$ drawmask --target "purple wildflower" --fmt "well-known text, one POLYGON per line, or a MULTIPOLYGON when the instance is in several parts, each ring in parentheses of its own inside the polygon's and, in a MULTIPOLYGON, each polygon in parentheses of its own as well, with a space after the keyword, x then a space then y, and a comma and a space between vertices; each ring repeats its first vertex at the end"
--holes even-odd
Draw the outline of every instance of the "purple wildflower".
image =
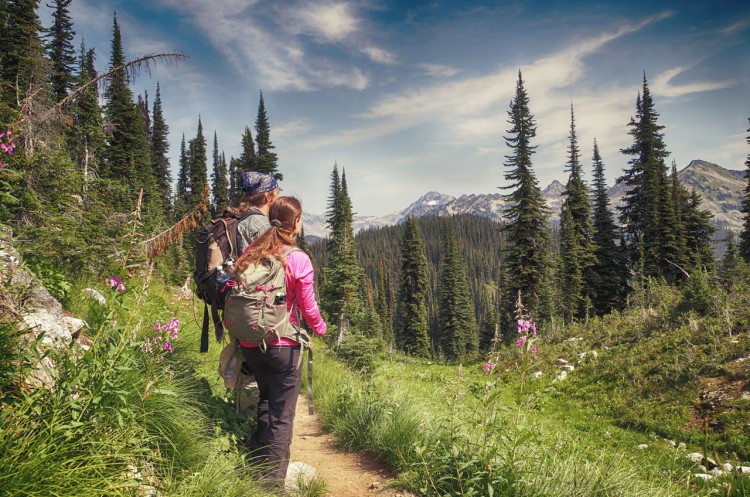
POLYGON ((167 341, 168 342, 164 342, 163 347, 163 349, 168 351, 169 354, 173 353, 173 349, 171 343, 167 341))
POLYGON ((119 276, 114 276, 109 279, 110 288, 115 289, 120 293, 124 292, 125 288, 124 284, 119 276))

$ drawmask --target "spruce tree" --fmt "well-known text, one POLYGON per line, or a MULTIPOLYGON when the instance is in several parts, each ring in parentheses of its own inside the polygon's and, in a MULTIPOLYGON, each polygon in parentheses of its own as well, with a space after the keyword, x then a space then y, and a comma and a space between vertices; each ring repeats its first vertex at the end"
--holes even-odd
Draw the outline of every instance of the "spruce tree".
POLYGON ((428 289, 427 270, 427 261, 419 227, 416 220, 413 216, 409 216, 404 225, 404 232, 401 247, 401 266, 396 317, 394 321, 396 347, 408 354, 421 357, 428 357, 431 347, 428 335, 428 328, 426 302, 426 294, 428 289))
POLYGON ((302 226, 299 233, 297 238, 298 246, 300 249, 309 254, 310 252, 310 247, 305 236, 304 230, 304 226, 302 226))
POLYGON ((593 240, 595 247, 595 262, 591 270, 595 276, 592 281, 592 303, 596 312, 601 315, 610 312, 614 309, 621 309, 625 306, 626 284, 627 279, 625 261, 618 246, 619 231, 614 221, 614 217, 610 208, 603 162, 601 158, 597 143, 595 139, 593 150, 593 227, 594 231, 593 240))
POLYGON ((712 244, 712 237, 716 230, 712 222, 713 215, 709 212, 701 209, 702 198, 693 187, 687 198, 687 203, 684 207, 683 221, 686 235, 686 250, 689 255, 691 265, 697 269, 703 271, 709 271, 713 270, 715 261, 714 260, 712 244))
POLYGON ((138 95, 137 100, 137 106, 143 129, 150 149, 150 143, 152 131, 151 126, 151 117, 150 113, 148 97, 148 93, 144 91, 144 95, 138 95))
MULTIPOLYGON (((101 175, 115 180, 129 187, 130 191, 129 195, 137 195, 137 190, 154 181, 149 154, 149 147, 143 121, 137 106, 133 103, 133 95, 128 85, 129 81, 127 73, 121 70, 114 73, 111 78, 110 84, 105 93, 106 102, 105 113, 108 128, 111 129, 106 152, 106 163, 101 175)), ((116 16, 113 21, 113 36, 110 69, 121 67, 125 63, 119 26, 116 16)))
POLYGON ((466 270, 466 261, 460 250, 452 222, 445 222, 442 246, 442 261, 441 265, 438 290, 439 296, 439 311, 438 324, 441 349, 445 357, 450 360, 464 361, 474 359, 477 353, 479 340, 473 302, 471 297, 466 270))
POLYGON ((241 144, 242 151, 239 159, 241 171, 254 171, 256 167, 256 160, 255 145, 250 127, 245 127, 242 137, 241 144))
POLYGON ((684 187, 680 184, 678 176, 676 163, 673 159, 672 163, 670 180, 671 184, 669 203, 670 202, 673 208, 665 222, 671 223, 673 235, 668 239, 672 244, 666 248, 667 255, 672 257, 675 264, 684 267, 688 264, 689 258, 687 250, 687 236, 684 223, 684 217, 686 205, 687 193, 684 187))
MULTIPOLYGON (((83 190, 87 193, 89 184, 96 176, 105 151, 106 138, 102 125, 102 118, 99 103, 99 95, 95 85, 78 94, 72 108, 73 126, 71 126, 68 141, 71 156, 80 167, 83 173, 83 190)), ((76 86, 79 87, 98 77, 94 64, 95 55, 93 49, 87 50, 83 41, 80 50, 79 71, 75 81, 76 86)))
POLYGON ((168 138, 169 128, 165 121, 163 114, 159 82, 157 82, 156 94, 153 105, 151 134, 150 139, 152 164, 156 180, 157 187, 165 213, 171 212, 172 208, 172 177, 170 163, 168 155, 169 149, 169 145, 168 138))
POLYGON ((196 207, 200 202, 204 200, 204 195, 208 187, 207 158, 207 145, 203 130, 202 121, 199 116, 196 137, 189 142, 188 149, 189 176, 188 183, 189 192, 188 197, 188 210, 196 207))
POLYGON ((593 243, 593 227, 590 214, 591 210, 588 188, 582 177, 582 168, 579 158, 580 154, 577 142, 573 109, 571 104, 571 118, 567 169, 569 176, 563 195, 565 196, 562 207, 560 227, 560 255, 561 269, 559 282, 562 290, 564 315, 566 319, 581 318, 587 315, 591 299, 591 287, 592 281, 591 268, 595 261, 595 247, 593 243))
POLYGON ((505 294, 508 298, 505 303, 507 307, 514 307, 519 289, 527 306, 533 313, 539 300, 538 292, 548 264, 548 254, 550 237, 547 225, 548 212, 532 166, 532 157, 536 147, 531 145, 531 141, 536 135, 536 127, 534 119, 529 109, 529 99, 523 84, 521 72, 519 71, 515 95, 508 112, 510 128, 505 139, 506 145, 511 148, 511 154, 506 156, 505 166, 508 170, 504 178, 512 183, 504 188, 514 190, 504 198, 510 203, 506 213, 507 223, 504 227, 509 245, 506 257, 509 289, 505 294))
POLYGON ((329 252, 335 239, 341 237, 341 217, 340 212, 341 208, 340 204, 341 198, 341 182, 336 162, 334 165, 331 175, 330 194, 329 192, 328 203, 326 214, 326 226, 329 232, 329 243, 328 241, 329 252))
POLYGON ((328 260, 323 272, 323 281, 321 285, 321 306, 329 322, 336 324, 338 328, 337 344, 342 343, 350 332, 350 327, 356 330, 360 323, 362 304, 360 297, 360 284, 364 273, 357 259, 356 241, 353 232, 353 218, 352 205, 348 193, 345 173, 338 184, 337 166, 335 166, 332 176, 331 195, 329 206, 330 224, 337 228, 331 232, 328 248, 328 260))
POLYGON ((15 120, 18 109, 18 103, 24 99, 32 87, 41 82, 35 80, 44 50, 43 44, 39 36, 42 28, 37 12, 39 0, 6 0, 0 10, 0 69, 0 126, 5 131, 15 120))
POLYGON ((277 179, 282 181, 283 175, 277 171, 277 154, 273 151, 275 147, 272 143, 270 137, 270 128, 265 108, 264 99, 261 91, 260 96, 257 117, 255 123, 257 151, 254 170, 271 174, 277 179))
POLYGON ((216 132, 214 134, 213 157, 212 183, 213 201, 213 210, 215 214, 220 214, 225 208, 229 206, 229 194, 226 165, 223 155, 219 153, 218 144, 218 140, 216 132))
POLYGON ((174 211, 177 218, 180 218, 188 212, 189 192, 190 167, 188 154, 185 137, 183 132, 181 143, 178 167, 178 175, 175 192, 174 203, 174 211))
POLYGON ((636 99, 636 115, 630 120, 628 133, 634 138, 631 146, 620 151, 624 154, 632 157, 628 161, 629 166, 622 178, 626 191, 620 211, 620 220, 623 225, 631 262, 636 267, 643 267, 644 277, 653 276, 664 276, 673 280, 678 270, 665 259, 673 256, 674 233, 671 226, 667 225, 668 214, 673 210, 669 194, 670 186, 667 178, 665 160, 669 154, 663 140, 663 126, 658 123, 658 116, 644 73, 642 91, 636 99))
POLYGON ((386 285, 386 274, 381 270, 378 280, 376 303, 376 311, 380 317, 384 345, 390 351, 394 345, 394 338, 392 322, 392 315, 388 301, 388 297, 386 287, 390 287, 390 284, 386 285))
MULTIPOLYGON (((739 253, 746 262, 750 263, 750 154, 749 152, 745 164, 746 168, 745 177, 747 184, 741 210, 743 214, 743 224, 739 236, 739 253)), ((750 145, 750 128, 747 129, 748 135, 746 139, 747 144, 750 145)), ((750 118, 747 119, 750 123, 750 118)))
POLYGON ((75 53, 72 43, 75 33, 72 28, 72 23, 68 9, 72 0, 54 0, 53 5, 48 6, 54 8, 52 25, 48 31, 49 40, 47 46, 47 51, 51 64, 50 80, 53 93, 57 101, 61 100, 65 97, 72 86, 74 78, 75 53))
POLYGON ((364 305, 361 321, 359 327, 365 337, 376 340, 381 346, 383 342, 383 333, 382 329, 381 318, 376 309, 375 300, 372 290, 372 286, 367 278, 363 278, 361 288, 362 292, 361 299, 364 305))

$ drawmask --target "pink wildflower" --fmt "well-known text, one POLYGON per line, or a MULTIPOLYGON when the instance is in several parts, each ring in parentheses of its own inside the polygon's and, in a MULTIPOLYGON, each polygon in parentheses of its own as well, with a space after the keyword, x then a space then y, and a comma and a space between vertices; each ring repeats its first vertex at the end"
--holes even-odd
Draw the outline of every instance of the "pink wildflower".
POLYGON ((520 337, 519 338, 516 343, 516 346, 519 348, 523 347, 526 343, 527 337, 528 336, 524 335, 520 337))
POLYGON ((491 363, 485 363, 483 366, 483 368, 485 372, 489 372, 492 370, 493 366, 493 364, 491 363))
POLYGON ((120 293, 124 292, 125 291, 125 287, 120 277, 118 276, 114 276, 109 279, 110 288, 115 289, 120 293))
POLYGON ((171 343, 167 341, 168 342, 164 342, 163 347, 163 349, 168 351, 169 354, 173 353, 173 349, 171 343))

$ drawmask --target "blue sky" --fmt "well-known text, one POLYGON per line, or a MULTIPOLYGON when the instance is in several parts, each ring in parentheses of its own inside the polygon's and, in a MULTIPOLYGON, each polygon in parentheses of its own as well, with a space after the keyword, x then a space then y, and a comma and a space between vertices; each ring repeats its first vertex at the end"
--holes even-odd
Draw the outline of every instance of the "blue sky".
POLYGON ((263 92, 285 193, 298 196, 309 213, 324 213, 334 161, 345 171, 355 212, 362 215, 381 215, 400 210, 429 190, 451 195, 498 192, 503 184, 507 111, 519 69, 523 75, 537 125, 534 167, 542 189, 555 178, 564 182, 571 104, 574 108, 583 164, 589 180, 593 140, 597 138, 611 184, 622 172, 628 159, 618 151, 630 143, 627 128, 645 72, 665 131, 665 141, 679 169, 695 158, 711 161, 731 169, 741 169, 750 149, 745 140, 750 116, 750 3, 738 1, 508 1, 486 2, 461 1, 115 0, 72 0, 71 13, 77 34, 97 49, 99 70, 105 70, 110 54, 112 15, 117 11, 127 58, 159 52, 181 52, 191 57, 178 65, 161 64, 133 84, 134 93, 147 90, 152 97, 158 80, 170 134, 172 165, 176 168, 181 137, 194 138, 199 114, 211 146, 214 130, 227 157, 240 155, 240 137, 245 126, 254 127, 259 93, 263 92))

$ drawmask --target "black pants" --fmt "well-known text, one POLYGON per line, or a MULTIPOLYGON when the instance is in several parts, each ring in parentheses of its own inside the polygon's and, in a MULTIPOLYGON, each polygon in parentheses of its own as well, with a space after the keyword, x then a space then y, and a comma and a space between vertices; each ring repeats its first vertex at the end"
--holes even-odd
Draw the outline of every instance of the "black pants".
POLYGON ((289 462, 296 405, 300 387, 301 369, 297 367, 300 356, 300 347, 287 347, 269 346, 265 352, 261 352, 259 348, 242 348, 244 358, 255 375, 259 391, 259 401, 257 411, 257 427, 250 444, 250 448, 255 458, 268 469, 262 475, 273 485, 283 486, 289 462))

